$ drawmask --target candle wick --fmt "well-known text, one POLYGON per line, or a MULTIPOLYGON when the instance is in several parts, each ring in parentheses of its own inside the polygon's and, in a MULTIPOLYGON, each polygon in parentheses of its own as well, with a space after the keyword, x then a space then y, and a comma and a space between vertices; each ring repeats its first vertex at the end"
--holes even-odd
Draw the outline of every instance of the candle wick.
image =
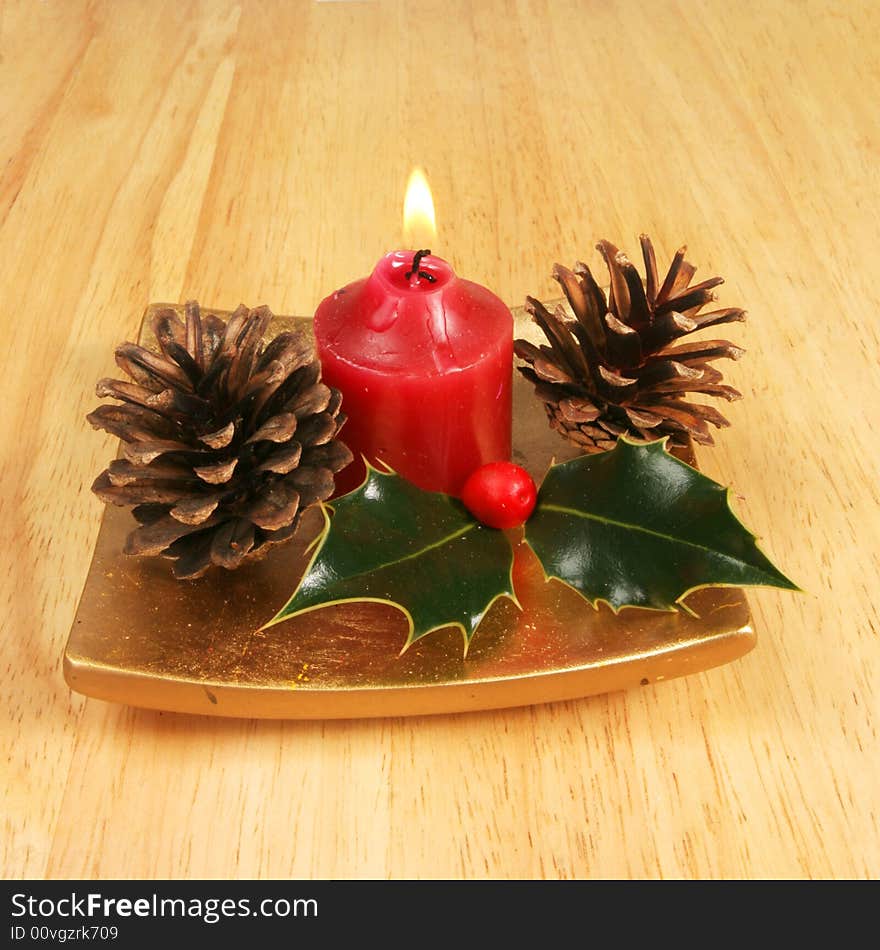
POLYGON ((420 265, 422 258, 431 254, 431 249, 423 249, 415 252, 413 259, 411 270, 405 273, 405 279, 410 279, 414 276, 425 279, 431 283, 436 282, 436 277, 428 272, 420 269, 420 265))

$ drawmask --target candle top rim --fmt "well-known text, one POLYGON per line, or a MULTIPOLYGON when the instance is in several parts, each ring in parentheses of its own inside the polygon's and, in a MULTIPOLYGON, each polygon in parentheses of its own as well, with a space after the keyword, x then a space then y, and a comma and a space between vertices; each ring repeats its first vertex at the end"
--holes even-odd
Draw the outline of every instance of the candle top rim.
POLYGON ((381 258, 374 269, 373 274, 387 290, 399 294, 423 295, 437 292, 457 277, 450 264, 439 256, 429 253, 424 255, 415 250, 396 250, 388 253, 381 258), (417 271, 413 272, 413 264, 417 262, 417 271))
POLYGON ((371 275, 340 288, 320 303, 314 316, 316 339, 322 359, 330 355, 346 364, 383 375, 393 372, 403 377, 435 377, 466 370, 504 349, 507 361, 512 364, 513 320, 509 307, 488 288, 458 277, 447 262, 433 255, 413 261, 416 252, 392 251, 379 260, 371 275), (438 280, 412 282, 413 264, 438 280))

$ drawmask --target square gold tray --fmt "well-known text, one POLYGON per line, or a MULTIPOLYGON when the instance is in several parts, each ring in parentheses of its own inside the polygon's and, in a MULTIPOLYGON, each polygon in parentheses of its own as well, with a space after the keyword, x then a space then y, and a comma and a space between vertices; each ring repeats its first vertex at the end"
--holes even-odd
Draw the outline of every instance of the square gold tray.
MULTIPOLYGON (((740 657, 756 645, 747 600, 739 589, 705 589, 687 598, 694 615, 626 609, 617 615, 604 606, 595 611, 574 591, 557 581, 545 582, 539 563, 526 545, 517 544, 513 579, 523 610, 507 600, 497 602, 482 623, 464 659, 460 632, 449 627, 418 641, 400 657, 407 631, 403 614, 389 606, 374 603, 337 605, 262 630, 258 629, 288 600, 307 564, 306 549, 322 525, 319 513, 310 512, 295 539, 260 561, 231 572, 216 570, 193 582, 175 581, 166 560, 123 556, 120 550, 134 520, 128 510, 106 507, 92 562, 64 655, 64 676, 73 690, 98 699, 163 710, 220 716, 305 719, 398 716, 462 712, 558 701, 647 684, 712 668, 740 657)), ((573 456, 563 441, 550 429, 529 384, 516 373, 514 388, 514 458, 539 481, 551 461, 573 456)), ((311 326, 308 318, 276 317, 270 336, 294 325, 311 326)), ((516 310, 516 334, 534 337, 534 327, 516 310)), ((156 304, 146 311, 140 336, 144 345, 153 345, 148 319, 156 304)))

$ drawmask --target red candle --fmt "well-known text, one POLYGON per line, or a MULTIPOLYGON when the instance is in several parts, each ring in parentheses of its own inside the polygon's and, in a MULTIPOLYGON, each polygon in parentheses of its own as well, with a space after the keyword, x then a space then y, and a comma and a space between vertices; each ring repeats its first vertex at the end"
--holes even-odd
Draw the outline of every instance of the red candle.
POLYGON ((458 277, 447 262, 427 252, 395 251, 381 259, 370 277, 342 287, 320 304, 313 323, 324 382, 342 391, 344 412, 349 417, 341 436, 357 459, 337 478, 338 492, 353 490, 365 475, 361 454, 373 463, 381 462, 422 488, 458 495, 471 471, 488 462, 509 460, 511 451, 512 315, 503 302, 486 288, 458 277))

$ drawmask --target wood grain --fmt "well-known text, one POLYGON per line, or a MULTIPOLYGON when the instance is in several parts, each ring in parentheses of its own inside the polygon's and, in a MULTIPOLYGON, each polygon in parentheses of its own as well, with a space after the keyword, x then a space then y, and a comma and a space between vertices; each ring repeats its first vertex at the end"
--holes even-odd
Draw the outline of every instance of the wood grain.
POLYGON ((4 778, 0 848, 7 877, 876 877, 880 872, 878 721, 880 470, 874 427, 879 408, 880 120, 871 91, 880 79, 880 10, 872 3, 501 0, 401 3, 26 1, 0 4, 0 311, 5 343, 0 388, 0 507, 4 778), (440 229, 436 250, 510 302, 553 293, 552 262, 599 261, 592 245, 603 236, 635 251, 637 234, 648 231, 665 257, 685 240, 701 274, 723 273, 722 304, 747 306, 751 320, 737 334, 749 355, 726 374, 748 397, 730 408, 734 426, 699 457, 707 473, 735 487, 740 514, 806 594, 752 593, 759 648, 735 665, 639 691, 510 712, 414 720, 321 723, 212 721, 109 706, 72 696, 61 678, 60 658, 102 515, 88 485, 114 447, 85 424, 95 380, 112 371, 112 346, 131 335, 148 300, 194 297, 221 307, 267 302, 277 312, 310 313, 325 293, 363 273, 399 239, 403 183, 413 164, 425 166, 434 190, 440 229))

